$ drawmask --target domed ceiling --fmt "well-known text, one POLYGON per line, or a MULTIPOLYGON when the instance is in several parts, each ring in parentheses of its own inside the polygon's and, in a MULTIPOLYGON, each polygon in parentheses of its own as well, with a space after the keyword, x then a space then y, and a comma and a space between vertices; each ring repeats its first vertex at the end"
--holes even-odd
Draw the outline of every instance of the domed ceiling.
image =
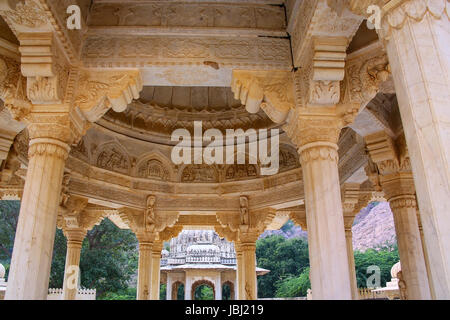
POLYGON ((249 114, 240 102, 234 98, 231 88, 227 87, 163 87, 146 86, 143 91, 139 100, 132 102, 124 113, 109 112, 97 124, 112 131, 143 140, 157 143, 170 144, 170 138, 173 131, 179 128, 184 128, 193 133, 194 121, 202 121, 203 130, 214 128, 218 129, 225 133, 225 129, 254 129, 273 128, 277 126, 267 116, 263 111, 256 114, 249 114))

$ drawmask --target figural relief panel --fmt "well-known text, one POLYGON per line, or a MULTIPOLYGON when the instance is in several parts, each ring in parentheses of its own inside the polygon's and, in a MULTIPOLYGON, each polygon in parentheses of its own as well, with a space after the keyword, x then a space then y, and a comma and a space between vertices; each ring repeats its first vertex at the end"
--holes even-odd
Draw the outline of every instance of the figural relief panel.
POLYGON ((170 177, 170 174, 168 169, 164 166, 162 162, 156 159, 153 159, 146 161, 139 166, 138 171, 138 177, 159 180, 164 181, 168 181, 170 177))
POLYGON ((96 161, 96 165, 101 168, 111 171, 127 174, 129 173, 130 165, 130 161, 125 153, 119 145, 114 143, 110 143, 105 145, 98 154, 97 160, 96 161))

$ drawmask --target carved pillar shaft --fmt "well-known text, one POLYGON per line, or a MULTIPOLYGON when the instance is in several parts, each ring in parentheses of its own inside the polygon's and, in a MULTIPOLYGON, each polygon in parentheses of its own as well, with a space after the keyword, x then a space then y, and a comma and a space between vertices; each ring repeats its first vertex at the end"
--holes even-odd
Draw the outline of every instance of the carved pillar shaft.
POLYGON ((75 300, 78 291, 79 267, 82 244, 86 233, 84 230, 72 230, 66 231, 67 243, 67 248, 65 270, 63 289, 63 300, 75 300))
POLYGON ((398 245, 403 277, 406 284, 406 288, 407 298, 411 300, 418 300, 431 299, 431 296, 428 281, 427 273, 418 223, 416 208, 416 200, 414 195, 408 196, 400 196, 388 199, 393 213, 396 231, 398 245))
POLYGON ((162 247, 163 247, 162 243, 158 243, 153 245, 152 252, 152 262, 151 273, 152 273, 151 277, 151 281, 150 300, 159 300, 160 298, 160 267, 161 255, 162 247))
POLYGON ((299 150, 303 172, 307 221, 311 271, 311 283, 314 300, 327 299, 351 299, 348 257, 344 229, 343 212, 341 200, 340 186, 337 162, 338 162, 337 145, 333 143, 323 142, 305 144, 299 150))
POLYGON ((243 263, 241 245, 236 243, 235 245, 236 255, 236 262, 237 266, 236 275, 236 285, 237 283, 236 290, 236 300, 243 300, 245 295, 244 294, 244 287, 245 285, 242 272, 243 270, 243 263))
POLYGON ((31 140, 30 144, 28 169, 21 206, 20 214, 17 228, 7 292, 5 298, 11 300, 45 300, 47 295, 56 225, 57 213, 59 202, 65 162, 68 156, 69 148, 67 144, 55 139, 41 138, 31 140))
POLYGON ((387 39, 387 50, 393 74, 401 116, 412 164, 425 240, 430 261, 431 276, 437 299, 450 299, 450 214, 450 150, 449 145, 450 119, 450 109, 448 105, 450 88, 450 56, 447 51, 450 40, 450 23, 446 1, 408 0, 388 13, 383 24, 384 34, 387 39))
POLYGON ((153 243, 151 242, 139 241, 139 258, 138 271, 137 300, 149 300, 150 296, 152 272, 152 251, 153 243))
POLYGON ((241 274, 242 278, 240 282, 243 284, 242 293, 241 299, 246 300, 257 300, 257 287, 256 264, 256 244, 253 242, 249 243, 241 243, 242 259, 242 269, 241 274))
POLYGON ((355 300, 359 300, 359 296, 357 282, 355 264, 354 258, 354 254, 352 240, 352 231, 351 227, 345 229, 345 235, 347 248, 347 252, 349 269, 349 273, 351 289, 352 299, 355 300))

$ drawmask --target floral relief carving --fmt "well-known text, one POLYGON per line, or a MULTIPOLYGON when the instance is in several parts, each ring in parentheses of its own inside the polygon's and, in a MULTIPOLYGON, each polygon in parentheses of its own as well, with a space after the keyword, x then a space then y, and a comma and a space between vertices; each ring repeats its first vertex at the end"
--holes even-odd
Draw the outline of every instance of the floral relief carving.
POLYGON ((33 0, 25 0, 20 2, 16 5, 15 10, 8 10, 0 12, 0 14, 8 20, 18 25, 30 28, 34 28, 39 27, 46 24, 46 18, 45 11, 33 0))
POLYGON ((0 56, 0 97, 4 102, 4 104, 8 109, 15 120, 21 121, 31 112, 31 103, 28 99, 26 91, 27 83, 27 79, 22 76, 19 62, 8 57, 0 56))

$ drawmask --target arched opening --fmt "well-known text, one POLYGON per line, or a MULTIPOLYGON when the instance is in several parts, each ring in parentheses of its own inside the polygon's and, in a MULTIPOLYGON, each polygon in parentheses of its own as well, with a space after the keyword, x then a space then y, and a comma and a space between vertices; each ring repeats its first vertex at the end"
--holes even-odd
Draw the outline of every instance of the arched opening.
POLYGON ((222 286, 222 300, 234 300, 235 296, 234 285, 231 281, 226 281, 222 286))
POLYGON ((192 295, 191 295, 193 300, 214 300, 215 298, 215 287, 213 283, 207 280, 202 280, 195 282, 192 286, 192 292, 191 290, 192 295))
POLYGON ((185 288, 184 283, 178 281, 172 284, 172 300, 184 300, 185 296, 185 288))

